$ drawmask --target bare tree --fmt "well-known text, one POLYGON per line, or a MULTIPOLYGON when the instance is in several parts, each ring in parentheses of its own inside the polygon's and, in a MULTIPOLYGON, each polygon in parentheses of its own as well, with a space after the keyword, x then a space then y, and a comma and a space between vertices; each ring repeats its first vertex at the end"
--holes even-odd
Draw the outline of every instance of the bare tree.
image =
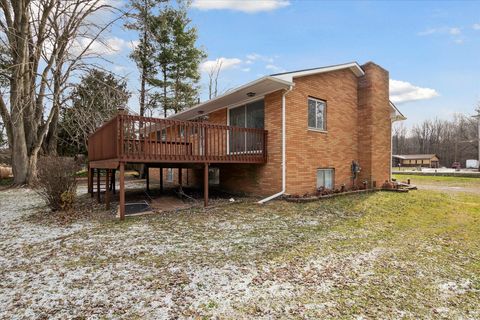
POLYGON ((72 73, 80 68, 82 59, 97 56, 91 47, 102 43, 101 35, 114 21, 101 23, 92 19, 95 14, 108 11, 110 12, 114 9, 102 0, 1 0, 0 35, 1 45, 5 47, 11 62, 4 72, 8 78, 7 90, 0 93, 0 113, 6 128, 8 140, 12 150, 12 162, 15 184, 31 183, 35 180, 38 154, 50 128, 52 128, 54 137, 58 119, 59 109, 62 102, 62 93, 72 73))
POLYGON ((211 69, 207 71, 207 74, 209 78, 209 88, 208 86, 209 94, 209 99, 211 99, 217 96, 218 94, 218 80, 220 72, 222 67, 223 61, 222 59, 217 59, 215 65, 213 65, 211 69))
POLYGON ((396 122, 393 127, 392 144, 393 154, 405 154, 409 152, 408 149, 407 137, 408 131, 404 123, 402 122, 396 122))
POLYGON ((401 125, 395 126, 393 132, 393 154, 438 154, 441 164, 445 166, 450 166, 454 161, 458 161, 464 164, 467 159, 476 159, 478 156, 477 123, 475 119, 463 114, 456 114, 452 119, 446 120, 435 119, 431 120, 426 120, 414 126, 409 130, 401 125))

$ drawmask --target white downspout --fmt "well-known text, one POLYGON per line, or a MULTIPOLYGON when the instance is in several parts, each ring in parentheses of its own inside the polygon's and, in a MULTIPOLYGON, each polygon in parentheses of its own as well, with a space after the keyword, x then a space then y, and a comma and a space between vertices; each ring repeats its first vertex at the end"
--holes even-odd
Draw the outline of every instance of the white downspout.
POLYGON ((279 192, 257 202, 260 204, 263 204, 284 194, 286 190, 286 101, 285 96, 294 88, 290 85, 289 89, 284 92, 282 96, 282 190, 279 192))

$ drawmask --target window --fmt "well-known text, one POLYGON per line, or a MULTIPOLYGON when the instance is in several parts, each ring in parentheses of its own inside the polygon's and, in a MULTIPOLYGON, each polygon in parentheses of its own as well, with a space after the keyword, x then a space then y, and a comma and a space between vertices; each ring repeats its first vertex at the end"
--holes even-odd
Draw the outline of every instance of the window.
POLYGON ((220 180, 219 173, 220 175, 219 168, 209 168, 208 176, 209 180, 209 185, 218 185, 220 184, 220 180))
POLYGON ((167 168, 167 182, 173 182, 173 168, 167 168))
POLYGON ((156 133, 156 137, 158 141, 166 141, 166 130, 164 129, 160 130, 162 131, 157 131, 156 133))
POLYGON ((323 130, 321 131, 326 131, 326 102, 324 101, 312 98, 308 98, 308 127, 314 129, 323 130))
POLYGON ((334 169, 318 169, 317 172, 317 189, 323 187, 329 189, 333 189, 334 187, 334 169))
MULTIPOLYGON (((229 125, 232 126, 244 128, 257 128, 264 129, 264 101, 263 99, 245 105, 233 108, 229 110, 229 125)), ((260 150, 258 134, 250 132, 242 132, 234 131, 229 136, 229 148, 230 152, 237 152, 256 151, 260 150)))

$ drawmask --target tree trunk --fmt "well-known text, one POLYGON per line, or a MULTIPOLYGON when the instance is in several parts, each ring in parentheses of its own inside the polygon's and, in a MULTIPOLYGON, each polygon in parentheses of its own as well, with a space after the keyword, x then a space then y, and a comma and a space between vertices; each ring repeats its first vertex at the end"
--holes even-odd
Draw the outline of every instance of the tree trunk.
POLYGON ((26 179, 26 183, 29 185, 33 185, 35 182, 37 178, 37 168, 38 152, 35 152, 35 154, 31 155, 28 160, 28 170, 26 179))
POLYGON ((14 177, 14 185, 22 185, 26 183, 28 175, 29 168, 28 163, 28 157, 26 143, 25 138, 25 134, 21 131, 23 131, 23 126, 19 127, 14 127, 13 130, 14 137, 12 153, 12 169, 14 177))
POLYGON ((140 98, 140 116, 142 116, 143 117, 145 113, 145 104, 146 86, 146 72, 145 67, 143 67, 141 73, 141 79, 140 98))
MULTIPOLYGON (((140 116, 144 117, 145 111, 146 89, 147 67, 145 61, 148 57, 145 57, 145 53, 141 53, 143 57, 141 60, 142 60, 141 73, 141 78, 140 99, 140 116)), ((147 40, 147 33, 146 26, 144 26, 144 29, 142 37, 143 37, 142 42, 145 44, 147 40)))
POLYGON ((58 134, 58 127, 59 115, 58 108, 56 108, 50 125, 48 133, 46 137, 45 145, 44 150, 45 154, 49 156, 57 156, 58 134))
POLYGON ((167 100, 167 86, 166 82, 167 80, 167 74, 165 68, 163 70, 163 81, 164 79, 163 88, 163 100, 164 118, 168 117, 167 116, 167 111, 168 107, 166 102, 167 100))

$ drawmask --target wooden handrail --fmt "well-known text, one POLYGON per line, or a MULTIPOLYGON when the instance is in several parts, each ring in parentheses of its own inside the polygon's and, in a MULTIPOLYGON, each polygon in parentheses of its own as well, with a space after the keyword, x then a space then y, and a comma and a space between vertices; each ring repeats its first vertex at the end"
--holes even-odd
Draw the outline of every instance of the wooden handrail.
POLYGON ((183 121, 179 120, 145 117, 130 115, 118 115, 104 124, 89 136, 88 145, 89 161, 111 159, 115 158, 120 161, 129 162, 206 162, 213 163, 217 162, 260 163, 267 161, 267 130, 255 128, 245 128, 205 122, 183 121))

